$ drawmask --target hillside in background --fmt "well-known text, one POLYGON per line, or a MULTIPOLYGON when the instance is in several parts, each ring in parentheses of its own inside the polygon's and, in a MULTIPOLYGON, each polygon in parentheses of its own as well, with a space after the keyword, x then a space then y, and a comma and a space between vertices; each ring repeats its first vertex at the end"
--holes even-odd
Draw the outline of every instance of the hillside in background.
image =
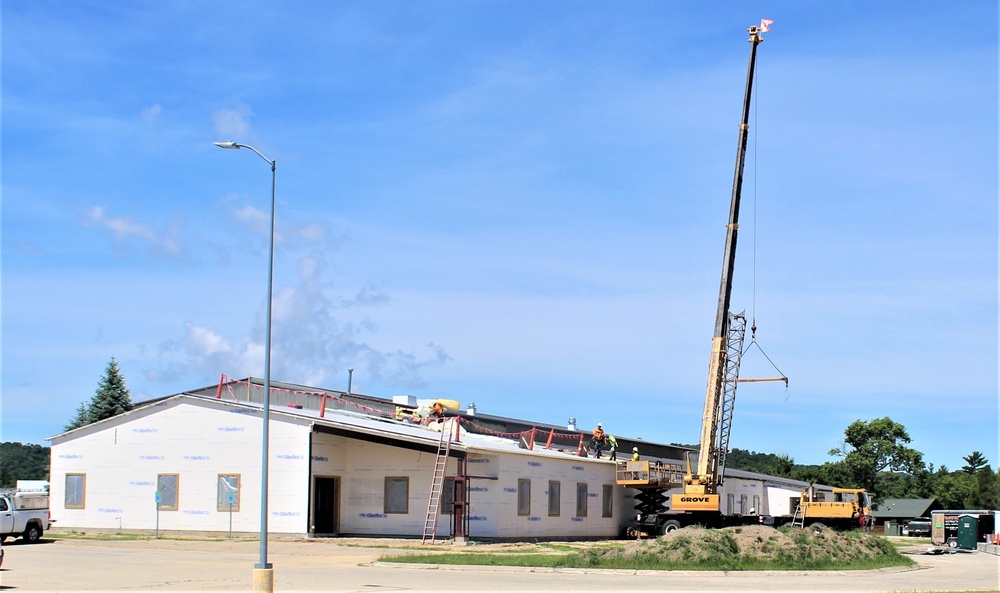
POLYGON ((17 480, 49 480, 50 448, 45 446, 32 444, 26 445, 16 442, 2 442, 0 446, 0 488, 15 488, 17 480))

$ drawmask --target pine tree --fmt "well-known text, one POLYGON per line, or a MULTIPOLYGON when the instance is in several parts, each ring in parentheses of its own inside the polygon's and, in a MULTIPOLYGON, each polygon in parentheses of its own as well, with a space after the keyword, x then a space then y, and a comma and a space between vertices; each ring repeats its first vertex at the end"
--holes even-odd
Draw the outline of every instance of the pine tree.
POLYGON ((962 467, 962 471, 972 474, 978 473, 979 469, 987 465, 988 461, 981 452, 975 450, 969 455, 962 458, 968 464, 962 467))
POLYGON ((63 428, 66 431, 72 430, 89 424, 89 410, 86 402, 81 402, 72 421, 63 428))
POLYGON ((112 357, 99 384, 98 388, 91 401, 88 411, 88 423, 94 423, 134 409, 130 398, 130 394, 114 357, 112 357))

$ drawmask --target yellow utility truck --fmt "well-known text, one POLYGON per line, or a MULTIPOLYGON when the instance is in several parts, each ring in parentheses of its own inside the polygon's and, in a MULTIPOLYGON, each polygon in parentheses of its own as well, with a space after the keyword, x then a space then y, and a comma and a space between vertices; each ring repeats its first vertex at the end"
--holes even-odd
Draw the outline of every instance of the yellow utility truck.
POLYGON ((860 528, 870 531, 873 527, 871 498, 865 489, 834 488, 832 492, 819 492, 811 487, 803 490, 791 522, 792 526, 819 528, 826 527, 841 530, 860 528))

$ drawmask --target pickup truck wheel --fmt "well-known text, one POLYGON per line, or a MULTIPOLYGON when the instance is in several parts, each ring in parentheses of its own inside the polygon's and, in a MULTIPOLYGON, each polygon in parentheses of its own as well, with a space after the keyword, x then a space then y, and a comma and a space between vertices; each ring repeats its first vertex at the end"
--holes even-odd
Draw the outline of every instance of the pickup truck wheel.
POLYGON ((28 526, 22 535, 23 538, 26 543, 37 543, 41 539, 42 533, 42 529, 37 525, 33 524, 28 526))

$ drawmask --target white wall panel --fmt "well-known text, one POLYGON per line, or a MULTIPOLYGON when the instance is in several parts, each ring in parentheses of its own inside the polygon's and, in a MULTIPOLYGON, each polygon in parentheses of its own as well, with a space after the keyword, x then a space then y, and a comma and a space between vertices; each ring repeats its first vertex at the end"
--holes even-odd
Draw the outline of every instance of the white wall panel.
POLYGON ((502 454, 498 488, 499 492, 496 508, 498 528, 497 536, 503 538, 542 537, 546 538, 575 537, 613 537, 619 534, 622 509, 619 503, 613 510, 611 518, 602 517, 602 485, 614 483, 615 467, 613 463, 588 460, 576 457, 537 456, 526 453, 502 454), (531 479, 531 512, 526 516, 518 515, 517 492, 519 479, 531 479), (550 479, 561 483, 561 508, 559 517, 548 516, 548 488, 550 479), (577 517, 577 483, 588 484, 587 517, 577 517))
MULTIPOLYGON (((218 475, 239 474, 241 485, 239 507, 232 515, 232 530, 238 533, 258 533, 260 512, 261 410, 184 396, 147 406, 128 414, 54 438, 51 453, 51 512, 59 529, 152 531, 158 524, 161 531, 228 532, 231 514, 217 509, 218 475), (156 512, 157 474, 179 474, 178 510, 156 512), (69 473, 86 474, 86 503, 83 509, 65 509, 65 476, 69 473)), ((306 535, 310 530, 311 476, 338 479, 337 530, 345 534, 418 537, 422 534, 435 458, 435 454, 326 433, 311 433, 312 418, 272 412, 270 428, 268 532, 306 535), (385 512, 386 476, 408 479, 407 513, 385 512)), ((540 538, 615 537, 634 520, 635 490, 616 486, 614 463, 539 450, 502 449, 510 444, 470 437, 461 443, 468 448, 469 504, 469 536, 475 538, 540 538), (518 479, 531 480, 530 514, 518 515, 518 479), (559 516, 549 516, 549 481, 560 482, 559 516), (577 483, 587 483, 587 516, 577 516, 577 483), (603 485, 612 485, 612 517, 602 517, 603 485)), ((796 485, 781 485, 781 479, 728 478, 722 490, 724 511, 748 511, 757 496, 760 502, 759 514, 788 515, 788 498, 799 493, 796 485), (729 493, 737 504, 746 495, 745 507, 728 509, 729 493)), ((438 522, 438 536, 449 536, 451 517, 441 513, 438 522)), ((455 476, 458 461, 450 458, 445 476, 455 476)), ((377 427, 392 432, 392 425, 377 427)), ((412 437, 415 427, 405 427, 412 437)))
MULTIPOLYGON (((52 446, 51 489, 51 512, 58 528, 145 530, 159 530, 228 531, 230 513, 217 511, 217 482, 219 474, 239 474, 241 485, 239 511, 232 513, 232 529, 237 532, 259 532, 262 418, 259 411, 230 408, 174 400, 157 404, 133 414, 79 431, 79 437, 55 439, 52 446), (179 474, 177 511, 156 511, 157 474, 179 474), (65 474, 83 472, 86 476, 86 505, 84 509, 65 509, 65 474)), ((303 532, 308 463, 307 425, 275 421, 272 415, 270 454, 269 532, 303 532)))

